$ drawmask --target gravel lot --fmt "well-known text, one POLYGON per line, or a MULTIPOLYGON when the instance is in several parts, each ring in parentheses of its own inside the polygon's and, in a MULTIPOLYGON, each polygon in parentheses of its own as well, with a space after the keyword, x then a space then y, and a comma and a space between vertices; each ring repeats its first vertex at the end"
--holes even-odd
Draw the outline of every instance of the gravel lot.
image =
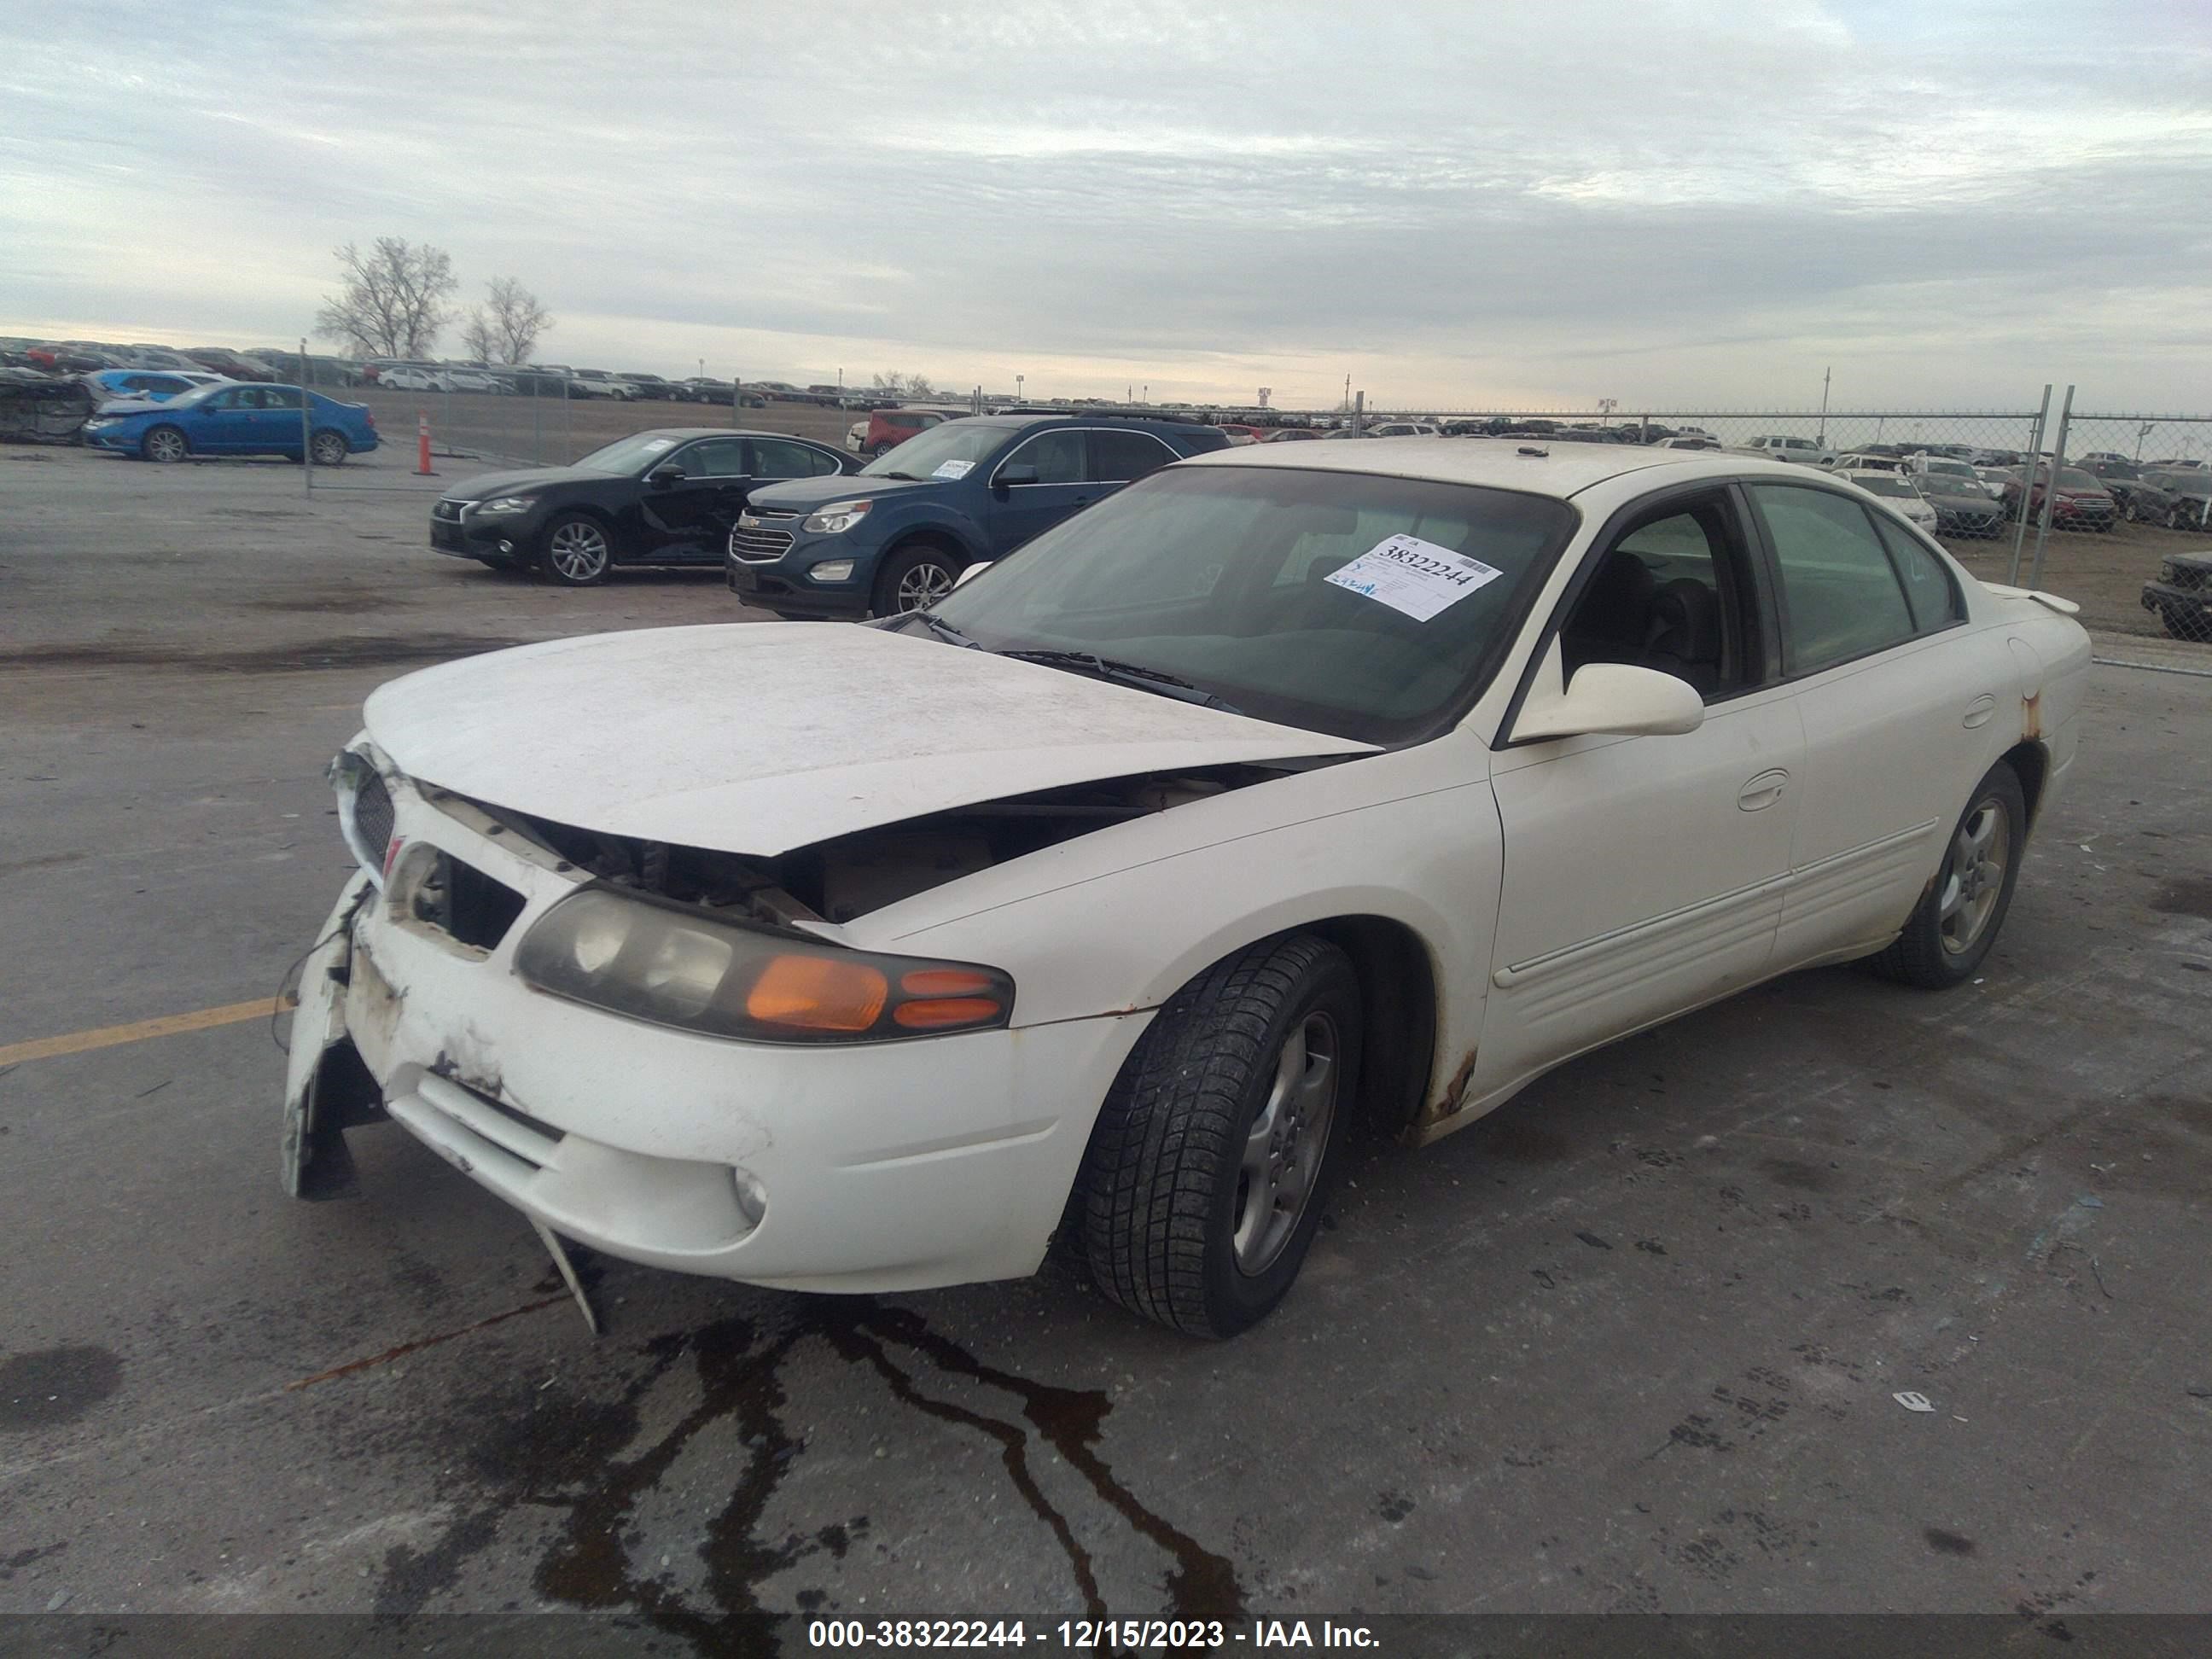
MULTIPOLYGON (((1429 1153, 1365 1150, 1289 1304, 1246 1339, 1200 1346, 1127 1321, 1060 1267, 1031 1282, 863 1301, 802 1298, 591 1262, 608 1331, 589 1337, 521 1220, 394 1128, 354 1134, 365 1195, 319 1206, 287 1201, 275 1179, 281 1060, 258 1018, 0 1067, 0 1204, 11 1245, 0 1317, 0 1612, 598 1608, 636 1613, 686 1644, 724 1611, 1134 1612, 2015 1610, 2045 1625, 2087 1612, 2212 1609, 2202 1553, 2212 1415, 2203 1284, 2212 1122, 2204 1083, 2212 1000, 2212 680, 2100 668, 2075 791, 2043 828, 1984 977, 1947 998, 1909 994, 1845 969, 1798 975, 1577 1063, 1429 1153)), ((559 591, 428 553, 424 481, 395 447, 303 501, 296 467, 234 462, 161 470, 70 452, 0 452, 0 1047, 269 996, 348 871, 319 773, 374 685, 411 665, 527 639, 701 620, 750 621, 711 574, 623 575, 599 590, 559 591)), ((2054 538, 2050 586, 2121 596, 2170 535, 2054 538)), ((670 410, 592 405, 611 422, 670 410)))

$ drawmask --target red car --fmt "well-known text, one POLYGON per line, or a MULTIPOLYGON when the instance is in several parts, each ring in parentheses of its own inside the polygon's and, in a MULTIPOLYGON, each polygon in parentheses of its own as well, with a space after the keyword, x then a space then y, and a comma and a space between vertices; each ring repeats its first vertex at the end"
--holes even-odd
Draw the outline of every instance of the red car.
POLYGON ((1321 432, 1307 428, 1285 427, 1275 429, 1267 434, 1261 441, 1267 442, 1317 440, 1323 435, 1321 432))
POLYGON ((1267 441, 1270 434, 1270 429, 1239 423, 1215 422, 1216 428, 1230 434, 1234 439, 1241 439, 1253 442, 1267 441))
POLYGON ((240 381, 274 382, 279 379, 277 372, 267 364, 224 348, 185 349, 181 354, 214 372, 240 381))
POLYGON ((870 459, 911 438, 920 432, 957 416, 952 412, 936 410, 898 408, 872 411, 858 453, 870 459))
MULTIPOLYGON (((2058 470, 2051 520, 2056 527, 2104 532, 2112 530, 2118 516, 2116 500, 2094 476, 2077 467, 2063 467, 2058 470)), ((2028 508, 2031 518, 2040 516, 2051 471, 2047 465, 2038 469, 2028 508)), ((2019 517, 2022 477, 2017 471, 2003 486, 2006 516, 2019 517)))

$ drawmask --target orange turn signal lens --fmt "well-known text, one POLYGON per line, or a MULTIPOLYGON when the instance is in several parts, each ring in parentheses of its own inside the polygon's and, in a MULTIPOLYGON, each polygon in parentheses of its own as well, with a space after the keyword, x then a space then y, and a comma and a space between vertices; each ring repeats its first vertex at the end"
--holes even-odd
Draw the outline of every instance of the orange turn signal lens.
POLYGON ((890 991, 885 975, 873 966, 827 956, 781 955, 767 963, 748 994, 744 1010, 750 1018, 763 1024, 809 1030, 862 1032, 876 1024, 890 991))
POLYGON ((900 979, 900 990, 904 996, 922 999, 970 997, 990 993, 994 989, 994 975, 975 969, 949 968, 923 968, 904 973, 900 979))
POLYGON ((903 1029, 918 1030, 939 1030, 996 1021, 1004 1012, 1001 1003, 993 997, 942 997, 903 1002, 893 1012, 894 1023, 903 1029))

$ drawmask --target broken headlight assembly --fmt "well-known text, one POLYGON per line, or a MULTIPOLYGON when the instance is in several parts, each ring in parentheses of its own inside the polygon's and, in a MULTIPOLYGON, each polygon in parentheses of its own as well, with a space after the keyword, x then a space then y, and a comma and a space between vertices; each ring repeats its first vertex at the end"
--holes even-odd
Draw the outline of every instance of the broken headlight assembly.
POLYGON ((847 950, 809 939, 722 921, 690 907, 589 885, 556 904, 527 933, 515 955, 515 972, 540 992, 641 1020, 712 1036, 759 1042, 810 1044, 872 1042, 1005 1027, 1010 1021, 1015 988, 1008 975, 992 968, 847 950))

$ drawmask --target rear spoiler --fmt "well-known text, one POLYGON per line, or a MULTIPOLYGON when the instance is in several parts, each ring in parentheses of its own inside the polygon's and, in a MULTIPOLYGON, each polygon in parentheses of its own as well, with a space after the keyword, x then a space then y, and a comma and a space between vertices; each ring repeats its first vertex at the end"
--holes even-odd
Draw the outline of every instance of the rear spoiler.
POLYGON ((2003 585, 1983 583, 1987 592, 2002 598, 2024 599, 2033 600, 2061 615, 2070 616, 2077 615, 2081 608, 2078 604, 2043 590, 2027 590, 2003 585))

